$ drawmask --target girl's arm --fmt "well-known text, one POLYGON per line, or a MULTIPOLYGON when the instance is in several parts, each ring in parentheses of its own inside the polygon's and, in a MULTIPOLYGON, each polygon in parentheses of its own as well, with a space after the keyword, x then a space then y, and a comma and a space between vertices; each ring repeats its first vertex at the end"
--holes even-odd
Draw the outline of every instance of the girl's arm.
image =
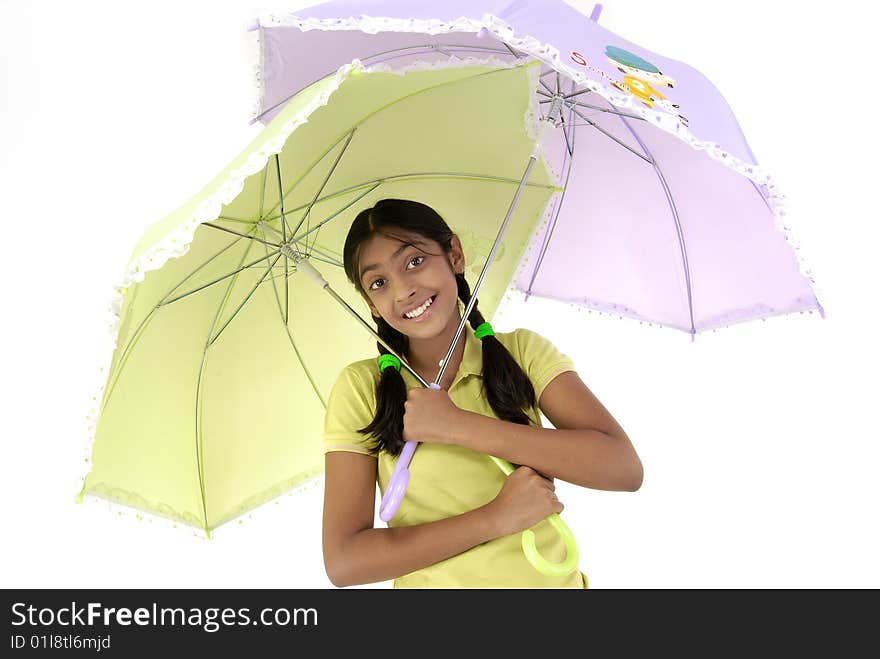
POLYGON ((517 465, 527 465, 550 478, 556 478, 585 487, 602 490, 638 491, 643 479, 642 464, 630 440, 620 425, 591 392, 575 371, 566 371, 554 378, 542 391, 539 407, 556 429, 542 428, 513 423, 461 409, 461 421, 453 426, 454 443, 506 460, 517 465))
POLYGON ((490 510, 491 504, 454 517, 414 526, 390 528, 374 528, 377 458, 367 455, 341 451, 332 451, 325 454, 325 482, 323 524, 323 550, 325 569, 331 582, 338 587, 377 582, 393 579, 437 563, 502 535, 490 510))

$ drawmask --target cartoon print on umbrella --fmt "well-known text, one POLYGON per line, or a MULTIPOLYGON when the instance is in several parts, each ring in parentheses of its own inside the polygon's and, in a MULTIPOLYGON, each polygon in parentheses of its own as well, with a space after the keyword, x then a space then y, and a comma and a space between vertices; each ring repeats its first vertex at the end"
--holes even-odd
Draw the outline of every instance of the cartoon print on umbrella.
MULTIPOLYGON (((659 68, 637 55, 619 47, 607 44, 605 53, 610 63, 618 68, 625 76, 622 83, 612 80, 611 84, 618 89, 630 93, 642 101, 647 107, 652 108, 657 104, 661 108, 670 112, 676 113, 679 105, 666 101, 666 97, 656 89, 652 85, 673 88, 675 83, 674 79, 662 73, 659 68)), ((689 122, 687 118, 678 113, 679 119, 687 126, 689 122)))

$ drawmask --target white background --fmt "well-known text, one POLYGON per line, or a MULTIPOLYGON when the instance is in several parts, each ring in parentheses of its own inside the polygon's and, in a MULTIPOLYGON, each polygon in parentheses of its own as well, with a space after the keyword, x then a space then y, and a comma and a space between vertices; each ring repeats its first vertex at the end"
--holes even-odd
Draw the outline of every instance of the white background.
MULTIPOLYGON (((819 286, 827 316, 800 314, 736 325, 691 339, 681 332, 530 299, 525 314, 515 310, 495 325, 501 332, 522 324, 544 333, 574 359, 585 382, 626 429, 645 464, 645 482, 637 493, 602 492, 559 483, 557 490, 582 552, 581 567, 596 588, 741 588, 880 587, 876 472, 880 458, 877 320, 878 173, 876 38, 861 2, 730 2, 615 0, 607 3, 599 23, 648 49, 694 66, 711 79, 731 105, 759 162, 773 173, 788 202, 788 225, 819 286)), ((255 99, 255 35, 244 30, 261 8, 297 9, 308 3, 155 1, 149 3, 0 1, 0 218, 3 228, 2 285, 2 536, 0 583, 3 587, 200 587, 329 588, 321 557, 321 486, 282 497, 215 531, 210 541, 192 530, 93 498, 75 504, 89 453, 85 423, 98 367, 108 359, 107 305, 133 246, 145 227, 174 209, 207 182, 252 139, 260 124, 248 125, 255 99)))

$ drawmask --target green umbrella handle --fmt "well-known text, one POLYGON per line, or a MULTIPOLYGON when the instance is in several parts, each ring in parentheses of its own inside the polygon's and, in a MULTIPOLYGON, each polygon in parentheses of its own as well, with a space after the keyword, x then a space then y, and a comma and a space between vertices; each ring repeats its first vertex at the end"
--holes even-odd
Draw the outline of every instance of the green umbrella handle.
MULTIPOLYGON (((566 559, 559 563, 551 563, 541 556, 536 546, 534 531, 526 530, 522 532, 522 543, 523 551, 528 561, 541 573, 547 576, 566 576, 577 568, 579 554, 575 538, 569 528, 556 512, 546 518, 552 526, 562 538, 566 547, 566 559)), ((513 465, 509 462, 494 456, 489 456, 508 477, 514 470, 513 465)))

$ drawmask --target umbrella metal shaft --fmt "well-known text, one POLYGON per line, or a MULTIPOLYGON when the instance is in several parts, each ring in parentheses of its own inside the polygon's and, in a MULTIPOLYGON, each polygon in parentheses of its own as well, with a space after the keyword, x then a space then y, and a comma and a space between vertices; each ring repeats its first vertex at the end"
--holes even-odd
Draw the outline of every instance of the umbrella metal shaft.
MULTIPOLYGON (((475 286, 451 344, 444 358, 440 364, 440 369, 434 382, 439 384, 454 349, 477 299, 477 294, 483 282, 518 202, 531 170, 537 158, 537 150, 530 158, 509 208, 475 286)), ((398 358, 403 366, 425 387, 431 387, 429 383, 407 363, 405 359, 400 355, 361 317, 359 313, 348 304, 311 265, 308 260, 297 254, 290 254, 294 259, 298 267, 323 288, 335 299, 393 355, 398 358)))
POLYGON ((502 238, 512 216, 532 168, 537 158, 536 154, 532 154, 515 194, 502 225, 499 230, 494 243, 480 274, 464 312, 452 342, 440 365, 440 369, 434 381, 438 385, 442 378, 450 358, 471 312, 477 300, 477 294, 482 285, 489 267, 493 260, 502 238))
POLYGON ((429 387, 429 383, 412 368, 401 355, 398 355, 394 349, 390 347, 386 341, 380 337, 373 327, 372 327, 338 294, 327 284, 324 289, 331 295, 361 323, 388 351, 400 360, 401 365, 411 372, 419 381, 425 387, 429 387))

